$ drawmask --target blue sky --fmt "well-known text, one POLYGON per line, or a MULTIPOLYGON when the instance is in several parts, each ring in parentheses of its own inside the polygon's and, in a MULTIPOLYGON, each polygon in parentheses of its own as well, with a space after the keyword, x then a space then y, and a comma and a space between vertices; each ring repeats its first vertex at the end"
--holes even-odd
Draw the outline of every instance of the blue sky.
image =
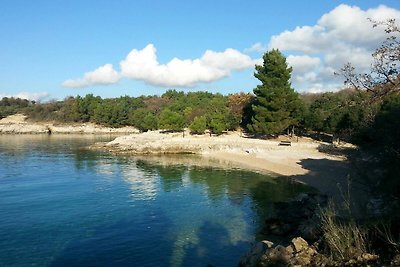
POLYGON ((369 66, 368 59, 373 47, 377 47, 384 39, 383 31, 373 31, 365 17, 383 18, 387 16, 400 18, 400 0, 374 1, 320 1, 315 0, 301 1, 204 1, 130 1, 126 0, 112 1, 43 1, 0 0, 0 96, 22 96, 40 100, 59 99, 72 95, 92 93, 104 97, 115 97, 123 95, 161 94, 171 87, 186 91, 205 90, 227 94, 240 91, 249 92, 259 83, 253 76, 254 64, 259 63, 263 52, 272 48, 278 48, 283 52, 294 69, 292 81, 293 87, 300 92, 313 92, 335 90, 342 82, 331 76, 333 70, 338 68, 350 59, 362 70, 369 66), (359 41, 352 38, 360 35, 359 41))

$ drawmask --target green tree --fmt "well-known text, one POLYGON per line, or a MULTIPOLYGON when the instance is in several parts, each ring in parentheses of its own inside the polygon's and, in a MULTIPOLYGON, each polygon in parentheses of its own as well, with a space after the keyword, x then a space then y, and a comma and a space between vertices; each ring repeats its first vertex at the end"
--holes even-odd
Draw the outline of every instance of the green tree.
POLYGON ((2 118, 16 113, 19 112, 23 113, 26 108, 31 106, 35 103, 26 99, 14 98, 3 97, 0 101, 0 119, 2 118))
POLYGON ((205 116, 201 116, 199 117, 195 117, 193 121, 189 126, 191 133, 198 134, 203 134, 206 129, 207 129, 207 125, 206 118, 205 116))
POLYGON ((184 117, 180 114, 171 110, 167 108, 161 112, 159 120, 160 128, 162 129, 175 131, 179 131, 183 129, 184 125, 184 117))
POLYGON ((206 115, 208 127, 211 131, 212 133, 217 134, 223 134, 221 133, 229 128, 230 128, 228 124, 229 115, 229 111, 227 98, 219 94, 218 94, 210 101, 207 113, 206 115))
POLYGON ((158 120, 156 116, 150 112, 148 112, 146 116, 143 119, 141 127, 144 131, 150 130, 154 130, 158 129, 158 120))
POLYGON ((301 103, 298 95, 291 86, 289 81, 291 77, 292 68, 288 66, 286 59, 279 50, 274 49, 264 54, 263 59, 263 65, 256 65, 255 77, 260 80, 262 84, 257 86, 254 90, 256 96, 256 100, 252 107, 254 113, 251 122, 248 126, 249 130, 255 133, 266 134, 280 134, 286 129, 297 124, 295 114, 301 103))
POLYGON ((108 101, 103 101, 102 103, 98 105, 94 112, 93 119, 94 122, 98 124, 109 126, 113 125, 112 120, 112 113, 113 105, 108 101))
POLYGON ((220 113, 213 113, 209 119, 210 119, 209 123, 209 127, 212 133, 219 135, 223 133, 227 128, 227 123, 226 125, 224 114, 220 113))
POLYGON ((130 113, 128 118, 129 124, 133 125, 135 127, 142 132, 146 132, 145 131, 158 129, 158 120, 156 116, 151 112, 148 110, 144 108, 140 108, 135 110, 130 113))

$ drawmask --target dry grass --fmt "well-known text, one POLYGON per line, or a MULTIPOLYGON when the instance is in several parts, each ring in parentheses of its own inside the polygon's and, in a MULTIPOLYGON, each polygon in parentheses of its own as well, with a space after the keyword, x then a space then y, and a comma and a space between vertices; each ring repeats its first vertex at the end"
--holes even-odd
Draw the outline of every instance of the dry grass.
POLYGON ((385 223, 382 223, 376 226, 375 228, 378 233, 385 243, 394 249, 396 253, 400 253, 400 232, 399 234, 397 230, 396 232, 398 235, 399 236, 395 237, 391 228, 392 228, 391 223, 389 222, 385 223))
POLYGON ((323 234, 326 245, 333 259, 333 260, 346 261, 356 258, 368 252, 367 235, 365 230, 358 226, 356 222, 351 219, 347 222, 342 222, 337 219, 337 214, 334 206, 331 202, 327 208, 323 209, 321 213, 323 234))

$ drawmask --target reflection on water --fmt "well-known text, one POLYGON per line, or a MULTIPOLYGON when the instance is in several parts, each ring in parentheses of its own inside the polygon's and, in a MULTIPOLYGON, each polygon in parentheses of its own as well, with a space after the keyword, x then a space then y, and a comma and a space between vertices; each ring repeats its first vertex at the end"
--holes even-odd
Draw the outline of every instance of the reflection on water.
POLYGON ((144 157, 118 156, 85 150, 85 146, 96 141, 108 141, 111 137, 57 136, 0 136, 0 236, 0 266, 15 266, 38 265, 63 266, 111 265, 158 266, 235 266, 240 256, 247 251, 253 242, 262 222, 271 211, 272 203, 286 200, 312 189, 292 181, 238 169, 220 162, 195 156, 144 157))

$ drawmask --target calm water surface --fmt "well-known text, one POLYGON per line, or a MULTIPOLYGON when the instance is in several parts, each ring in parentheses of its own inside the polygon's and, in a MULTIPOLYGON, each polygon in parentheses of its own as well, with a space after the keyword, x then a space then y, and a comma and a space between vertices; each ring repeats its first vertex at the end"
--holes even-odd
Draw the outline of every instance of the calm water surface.
POLYGON ((273 202, 286 200, 311 189, 292 182, 242 170, 224 168, 217 164, 207 168, 202 159, 194 156, 155 158, 119 156, 90 151, 84 147, 97 141, 108 141, 112 137, 56 136, 18 136, 0 135, 0 266, 208 266, 236 266, 241 255, 247 251, 255 240, 263 220, 271 211, 273 202))

